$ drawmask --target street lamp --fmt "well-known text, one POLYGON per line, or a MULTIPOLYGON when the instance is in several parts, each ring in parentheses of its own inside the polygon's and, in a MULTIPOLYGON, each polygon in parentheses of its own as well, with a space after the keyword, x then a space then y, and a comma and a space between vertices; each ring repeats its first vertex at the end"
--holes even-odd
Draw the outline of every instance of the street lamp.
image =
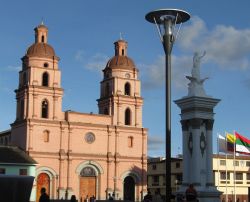
POLYGON ((159 9, 161 10, 156 10, 148 13, 145 17, 147 21, 156 25, 165 53, 166 67, 166 125, 166 202, 170 202, 171 198, 171 55, 172 49, 175 39, 176 39, 182 23, 187 21, 190 17, 189 13, 185 11, 177 9, 159 9), (175 33, 176 24, 180 24, 179 28, 175 33))

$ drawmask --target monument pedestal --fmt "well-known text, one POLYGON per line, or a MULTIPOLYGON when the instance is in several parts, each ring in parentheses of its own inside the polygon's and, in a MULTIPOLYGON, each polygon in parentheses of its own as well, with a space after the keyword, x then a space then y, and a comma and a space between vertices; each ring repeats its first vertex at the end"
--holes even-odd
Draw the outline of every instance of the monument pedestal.
MULTIPOLYGON (((199 202, 221 202, 220 198, 221 192, 217 190, 218 189, 214 186, 209 187, 205 187, 195 186, 195 188, 197 192, 199 202)), ((177 192, 175 193, 178 195, 180 195, 185 196, 185 192, 188 187, 189 186, 182 185, 181 186, 177 192)), ((178 200, 176 201, 178 202, 178 200)))
POLYGON ((213 120, 214 114, 213 109, 220 100, 216 99, 206 96, 202 97, 198 96, 188 96, 181 99, 174 101, 180 107, 181 111, 182 137, 183 135, 183 182, 181 187, 176 193, 185 195, 185 192, 189 184, 193 184, 198 194, 199 202, 219 202, 220 198, 221 192, 218 191, 214 185, 213 169, 212 162, 213 155, 212 140, 212 133, 214 118, 213 120))

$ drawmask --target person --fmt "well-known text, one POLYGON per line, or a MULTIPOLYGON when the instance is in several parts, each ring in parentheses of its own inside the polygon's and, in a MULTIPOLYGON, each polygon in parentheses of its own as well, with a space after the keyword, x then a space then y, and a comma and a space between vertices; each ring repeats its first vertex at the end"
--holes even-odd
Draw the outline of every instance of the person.
POLYGON ((113 200, 115 200, 116 199, 115 194, 113 191, 112 196, 113 200))
POLYGON ((72 195, 70 201, 71 202, 76 202, 76 196, 74 195, 72 195))
POLYGON ((152 200, 152 196, 150 191, 148 190, 147 189, 147 193, 144 197, 143 202, 151 202, 152 200))
POLYGON ((46 192, 46 188, 42 187, 40 193, 41 191, 41 195, 39 199, 39 202, 50 202, 50 200, 48 194, 46 192))
POLYGON ((162 202, 162 198, 159 191, 160 190, 156 190, 155 194, 152 198, 152 202, 162 202))
POLYGON ((194 184, 190 184, 188 188, 187 188, 185 193, 186 195, 186 201, 189 202, 196 202, 197 200, 197 193, 193 185, 194 184))
POLYGON ((110 193, 108 195, 108 200, 114 200, 110 193))
POLYGON ((95 201, 95 196, 93 194, 91 198, 90 196, 90 202, 95 202, 96 200, 95 201))
POLYGON ((84 200, 84 202, 89 202, 89 201, 88 194, 84 200))

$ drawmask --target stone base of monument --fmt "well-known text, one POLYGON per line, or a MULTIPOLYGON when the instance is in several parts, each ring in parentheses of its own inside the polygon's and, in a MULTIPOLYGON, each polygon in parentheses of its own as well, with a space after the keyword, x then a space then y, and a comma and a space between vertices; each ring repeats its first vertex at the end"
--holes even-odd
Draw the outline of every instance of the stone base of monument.
MULTIPOLYGON (((221 202, 220 195, 223 193, 219 191, 218 191, 216 187, 214 186, 202 187, 198 186, 194 188, 196 189, 199 202, 221 202)), ((177 192, 176 193, 176 202, 178 202, 178 198, 182 198, 180 196, 186 197, 185 196, 185 192, 188 187, 189 186, 181 186, 177 192)))

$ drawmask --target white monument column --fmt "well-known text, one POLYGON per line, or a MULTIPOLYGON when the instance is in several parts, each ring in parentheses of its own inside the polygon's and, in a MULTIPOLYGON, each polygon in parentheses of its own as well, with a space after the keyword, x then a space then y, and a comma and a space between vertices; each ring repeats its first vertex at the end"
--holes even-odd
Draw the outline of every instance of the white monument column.
POLYGON ((181 119, 183 138, 183 183, 177 193, 185 195, 185 192, 189 184, 193 184, 198 194, 198 198, 200 202, 220 202, 220 198, 221 192, 218 191, 214 185, 213 170, 212 160, 213 156, 213 147, 212 143, 213 137, 214 108, 220 100, 207 95, 203 87, 203 83, 208 78, 202 79, 200 77, 200 59, 205 56, 205 51, 202 55, 196 52, 194 55, 193 61, 192 76, 186 76, 190 81, 188 91, 188 95, 174 102, 181 108, 181 119))

